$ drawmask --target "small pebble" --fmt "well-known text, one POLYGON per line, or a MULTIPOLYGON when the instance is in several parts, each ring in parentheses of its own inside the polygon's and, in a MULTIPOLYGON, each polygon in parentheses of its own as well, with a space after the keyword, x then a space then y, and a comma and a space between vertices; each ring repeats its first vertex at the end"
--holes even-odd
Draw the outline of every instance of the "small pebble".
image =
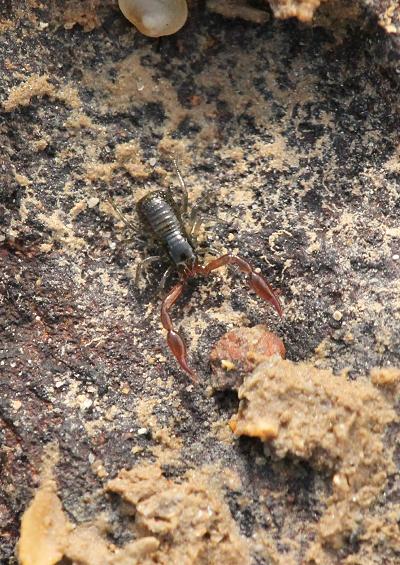
POLYGON ((146 428, 139 428, 137 432, 138 435, 146 435, 148 433, 148 429, 146 428))
POLYGON ((174 34, 183 26, 187 18, 188 10, 186 0, 118 0, 119 8, 127 19, 137 27, 140 32, 149 37, 157 37, 174 34))
POLYGON ((393 260, 398 260, 400 258, 399 254, 394 254, 392 257, 393 260))
POLYGON ((92 197, 88 199, 87 204, 90 209, 95 207, 99 202, 99 198, 93 197, 92 197))
POLYGON ((82 402, 81 407, 83 409, 87 409, 91 407, 93 403, 94 402, 90 399, 86 399, 82 402))
POLYGON ((18 400, 14 400, 16 401, 11 401, 11 403, 13 407, 14 410, 17 411, 21 408, 22 404, 22 402, 18 400))
POLYGON ((229 371, 235 369, 235 364, 228 360, 223 359, 222 361, 221 359, 221 367, 226 370, 229 371))
POLYGON ((334 311, 332 317, 333 315, 334 320, 339 321, 341 320, 343 316, 341 312, 337 310, 334 311))

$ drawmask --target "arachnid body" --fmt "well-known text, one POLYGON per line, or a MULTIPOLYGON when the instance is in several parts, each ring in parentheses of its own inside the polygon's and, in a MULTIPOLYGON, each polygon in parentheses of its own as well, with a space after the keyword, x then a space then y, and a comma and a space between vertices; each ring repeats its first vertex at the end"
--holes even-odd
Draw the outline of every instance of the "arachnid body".
MULTIPOLYGON (((173 270, 177 270, 180 279, 166 295, 163 300, 161 308, 161 321, 163 326, 167 331, 167 341, 170 349, 182 369, 190 376, 193 381, 197 381, 197 377, 188 364, 186 346, 181 336, 175 330, 169 312, 172 307, 182 294, 187 280, 198 275, 208 275, 214 270, 225 265, 234 265, 247 275, 250 288, 255 291, 257 295, 272 305, 281 317, 282 310, 277 296, 264 278, 255 272, 249 263, 240 257, 229 254, 222 255, 205 265, 200 262, 201 251, 197 249, 195 244, 196 234, 199 224, 195 213, 191 214, 190 230, 186 228, 181 216, 187 213, 188 201, 186 186, 175 162, 174 163, 183 193, 182 201, 180 205, 176 203, 170 191, 155 191, 148 194, 137 203, 138 214, 165 250, 171 263, 163 277, 161 283, 162 288, 168 276, 173 270)), ((147 258, 139 265, 136 276, 138 281, 145 265, 153 261, 160 260, 161 256, 152 256, 147 258)))
POLYGON ((194 246, 182 220, 180 212, 169 191, 155 191, 147 195, 140 200, 137 205, 137 209, 140 216, 147 224, 158 241, 163 244, 172 263, 179 269, 185 270, 186 266, 195 262, 195 257, 194 246))

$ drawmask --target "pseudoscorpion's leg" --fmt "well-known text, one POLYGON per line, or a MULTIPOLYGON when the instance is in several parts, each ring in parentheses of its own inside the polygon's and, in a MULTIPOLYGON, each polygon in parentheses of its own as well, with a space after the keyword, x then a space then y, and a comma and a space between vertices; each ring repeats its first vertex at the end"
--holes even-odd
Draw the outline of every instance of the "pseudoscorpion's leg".
POLYGON ((136 269, 135 280, 135 285, 139 287, 140 280, 142 276, 144 271, 150 263, 152 263, 156 261, 162 261, 163 258, 160 256, 148 256, 148 257, 142 260, 138 265, 136 269))
POLYGON ((199 216, 198 210, 198 206, 193 206, 190 213, 189 222, 189 233, 193 241, 196 242, 198 237, 199 232, 202 224, 202 220, 199 216))
POLYGON ((178 163, 176 158, 174 158, 173 161, 174 166, 182 191, 182 200, 180 206, 181 212, 182 214, 186 214, 188 209, 188 191, 186 185, 179 168, 178 163))
POLYGON ((172 273, 175 269, 175 267, 174 265, 170 265, 166 270, 163 275, 158 286, 159 286, 159 290, 162 294, 163 293, 165 288, 166 282, 168 278, 172 273))
POLYGON ((282 317, 282 309, 278 298, 266 280, 260 275, 255 272, 249 263, 240 257, 227 254, 211 261, 204 267, 203 266, 200 272, 204 274, 208 274, 215 269, 225 265, 235 265, 243 272, 249 275, 248 281, 251 289, 255 291, 257 295, 272 305, 280 316, 282 317))
POLYGON ((109 196, 105 199, 112 208, 119 218, 124 224, 128 228, 133 231, 138 231, 138 227, 133 221, 128 219, 114 202, 112 198, 109 196))
POLYGON ((163 326, 167 331, 167 342, 170 349, 182 369, 189 375, 193 382, 198 382, 197 376, 188 365, 187 358, 187 352, 185 344, 179 333, 175 331, 172 322, 169 311, 181 295, 184 287, 184 280, 175 285, 163 300, 161 308, 161 321, 163 326))

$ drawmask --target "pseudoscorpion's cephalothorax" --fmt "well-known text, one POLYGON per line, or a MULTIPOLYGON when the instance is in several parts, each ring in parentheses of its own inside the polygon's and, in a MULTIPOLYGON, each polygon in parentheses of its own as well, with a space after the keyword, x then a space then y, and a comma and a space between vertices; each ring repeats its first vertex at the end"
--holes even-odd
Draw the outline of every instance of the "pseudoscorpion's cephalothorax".
MULTIPOLYGON (((199 225, 194 208, 190 217, 190 229, 186 228, 182 216, 187 214, 188 204, 188 197, 185 184, 176 163, 174 163, 183 193, 182 201, 179 206, 174 199, 170 190, 160 190, 152 192, 141 198, 137 204, 138 213, 155 237, 163 246, 169 258, 171 265, 164 274, 160 286, 164 287, 166 279, 173 270, 177 271, 180 279, 166 295, 163 300, 161 308, 161 321, 163 326, 167 331, 167 340, 169 347, 182 369, 190 376, 193 381, 198 381, 194 371, 188 366, 186 346, 180 335, 174 329, 169 311, 181 295, 188 279, 197 275, 208 275, 214 270, 225 265, 235 265, 243 272, 247 274, 249 286, 262 298, 273 306, 281 317, 282 311, 278 298, 264 278, 255 272, 248 262, 242 258, 228 253, 217 258, 204 265, 198 260, 201 254, 200 250, 196 250, 195 241, 199 225)), ((151 262, 162 259, 161 255, 146 258, 139 266, 136 275, 137 282, 145 265, 151 262)))

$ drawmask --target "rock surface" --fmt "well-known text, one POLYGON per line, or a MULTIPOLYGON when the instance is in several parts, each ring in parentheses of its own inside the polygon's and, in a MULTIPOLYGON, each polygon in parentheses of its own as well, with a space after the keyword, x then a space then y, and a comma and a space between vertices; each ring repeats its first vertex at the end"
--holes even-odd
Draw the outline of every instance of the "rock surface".
MULTIPOLYGON (((250 541, 252 562, 297 563, 305 558, 326 508, 332 483, 331 472, 314 467, 312 460, 278 459, 264 453, 262 442, 255 438, 235 438, 226 424, 238 408, 233 394, 207 396, 210 351, 227 329, 264 324, 283 339, 290 360, 343 372, 355 381, 372 367, 400 366, 399 283, 399 155, 398 22, 394 2, 322 3, 310 24, 273 19, 258 24, 243 17, 229 19, 207 10, 203 3, 190 2, 188 22, 178 34, 158 40, 143 37, 124 19, 113 0, 41 2, 18 0, 1 4, 0 15, 0 220, 1 224, 0 331, 0 562, 13 564, 21 517, 38 488, 46 445, 59 443, 59 461, 54 470, 55 492, 71 524, 94 524, 101 513, 112 514, 116 499, 102 489, 123 470, 151 463, 161 468, 163 477, 177 483, 210 464, 216 474, 233 473, 237 480, 221 482, 217 498, 227 505, 243 542, 250 541), (134 269, 143 257, 159 252, 140 226, 128 231, 107 203, 109 195, 135 225, 135 202, 149 190, 176 183, 169 156, 176 153, 193 203, 206 221, 200 235, 203 244, 240 253, 280 291, 285 315, 282 322, 244 287, 242 276, 223 270, 212 277, 193 281, 171 314, 187 340, 191 364, 202 379, 201 387, 193 388, 169 354, 159 320, 158 282, 167 266, 156 264, 139 290, 133 283, 134 269)), ((327 563, 371 563, 381 550, 379 530, 393 534, 399 478, 394 470, 365 527, 330 550, 327 563), (387 523, 374 520, 379 511, 387 523)), ((117 510, 111 543, 119 547, 131 541, 128 527, 117 510)), ((393 423, 381 440, 391 451, 398 431, 393 423)), ((394 399, 394 387, 387 387, 385 395, 394 399)), ((265 2, 250 4, 264 12, 265 2)))

